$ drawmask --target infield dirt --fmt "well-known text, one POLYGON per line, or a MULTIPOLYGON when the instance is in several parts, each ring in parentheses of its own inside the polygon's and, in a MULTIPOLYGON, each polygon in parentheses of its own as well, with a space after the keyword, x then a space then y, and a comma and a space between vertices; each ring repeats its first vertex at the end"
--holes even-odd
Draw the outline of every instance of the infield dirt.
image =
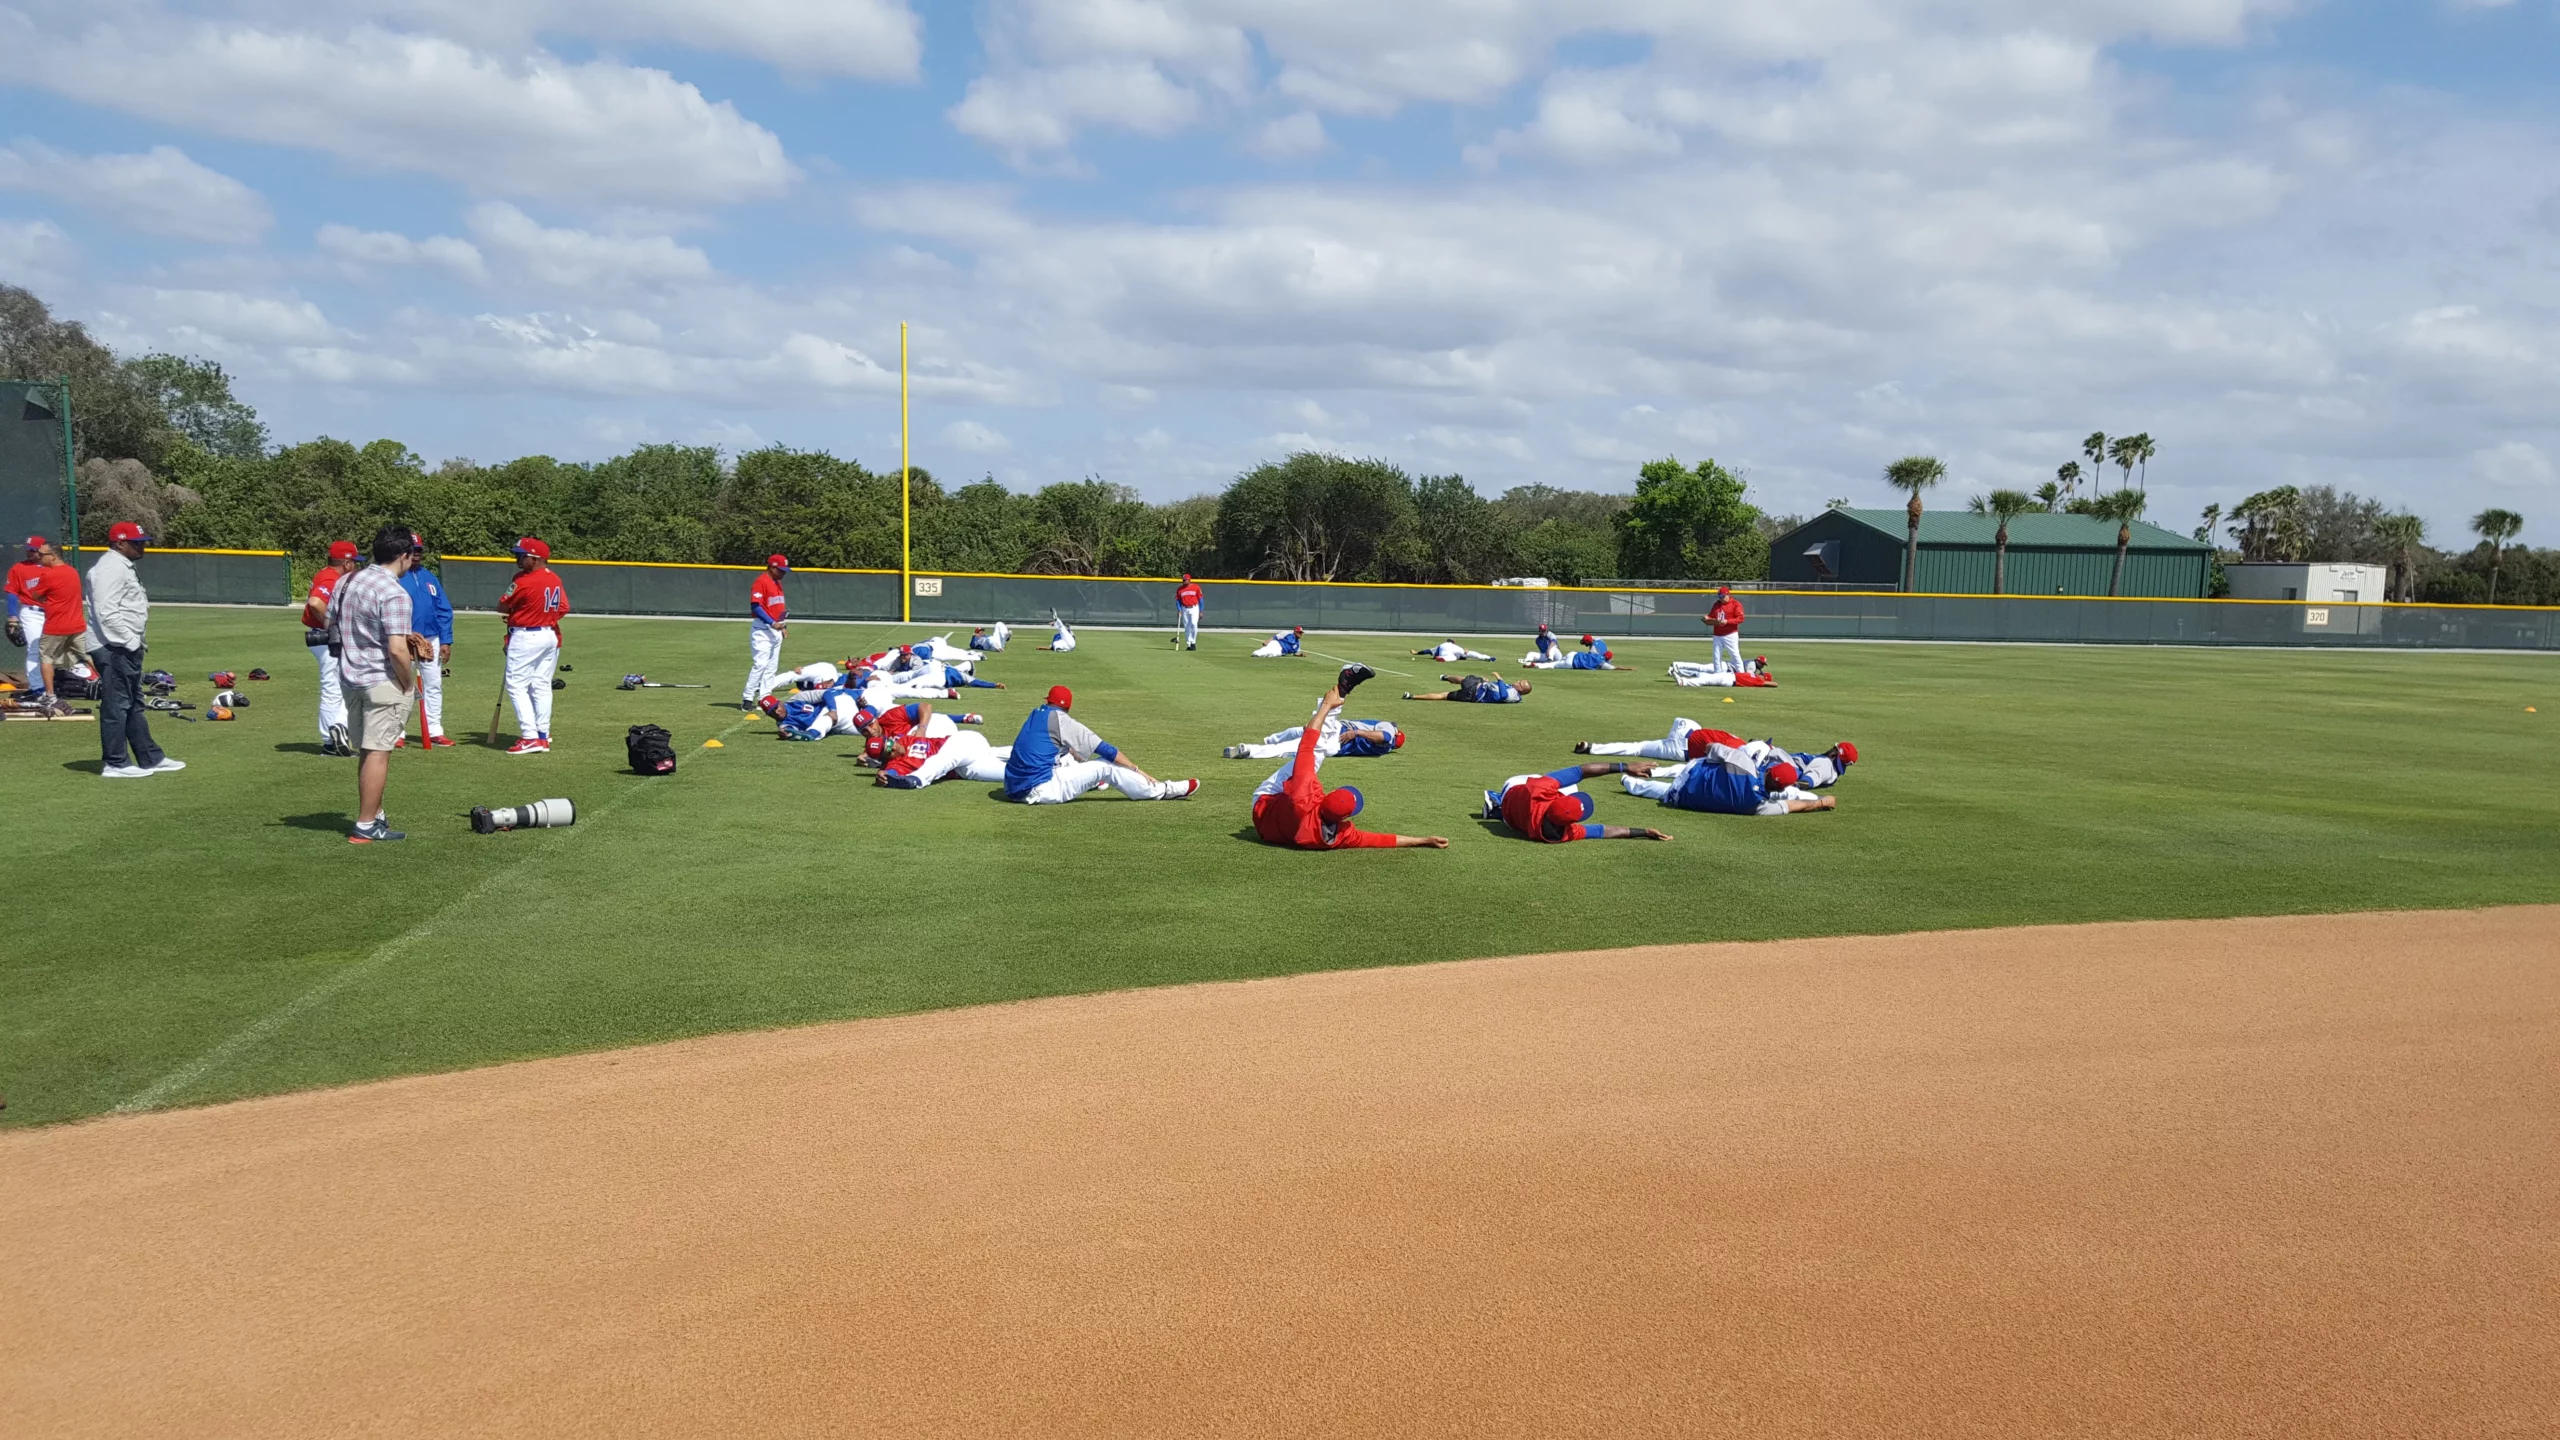
POLYGON ((1579 953, 1110 994, 683 1042, 0 1136, 0 1430, 10 1434, 1390 1434, 2487 1436, 2560 1433, 2560 906, 2471 912, 2108 925, 1579 953))

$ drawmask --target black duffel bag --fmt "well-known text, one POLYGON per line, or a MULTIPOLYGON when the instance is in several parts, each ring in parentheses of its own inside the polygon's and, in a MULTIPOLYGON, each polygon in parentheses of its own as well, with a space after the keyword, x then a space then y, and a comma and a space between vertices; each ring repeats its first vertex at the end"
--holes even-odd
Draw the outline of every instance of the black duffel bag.
POLYGON ((636 773, 646 775, 663 775, 673 773, 676 767, 676 757, 668 730, 655 725, 636 725, 631 727, 625 740, 631 770, 636 773))

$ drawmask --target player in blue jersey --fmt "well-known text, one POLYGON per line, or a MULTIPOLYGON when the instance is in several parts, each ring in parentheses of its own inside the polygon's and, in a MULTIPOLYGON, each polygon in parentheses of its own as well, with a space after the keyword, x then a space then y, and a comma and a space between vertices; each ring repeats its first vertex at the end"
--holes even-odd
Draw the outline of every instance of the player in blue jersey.
POLYGON ((1442 701, 1496 704, 1518 703, 1532 691, 1531 683, 1504 681, 1498 672, 1489 677, 1441 675, 1440 679, 1456 688, 1443 692, 1405 692, 1403 698, 1410 701, 1442 701))
POLYGON ((1794 787, 1801 776, 1793 762, 1781 760, 1762 766, 1743 748, 1712 744, 1705 755, 1673 767, 1640 760, 1614 767, 1623 771, 1621 784, 1627 793, 1675 808, 1720 814, 1771 816, 1834 809, 1837 801, 1794 787))
POLYGON ((1032 805, 1064 803, 1108 784, 1132 800, 1185 799, 1199 790, 1197 779, 1158 780, 1137 767, 1125 754, 1070 715, 1073 696, 1066 686, 1052 686, 1045 703, 1030 713, 1009 749, 1003 786, 1005 799, 1032 805))
POLYGON ((1271 658, 1294 657, 1302 654, 1303 627, 1295 627, 1287 631, 1277 632, 1250 653, 1255 658, 1271 658))
MULTIPOLYGON (((1328 716, 1318 743, 1318 753, 1366 759, 1392 754, 1403 746, 1406 736, 1394 723, 1381 719, 1342 719, 1328 716)), ((1227 746, 1222 753, 1228 758, 1274 759, 1288 757, 1296 752, 1304 727, 1292 727, 1269 735, 1262 743, 1227 746)))

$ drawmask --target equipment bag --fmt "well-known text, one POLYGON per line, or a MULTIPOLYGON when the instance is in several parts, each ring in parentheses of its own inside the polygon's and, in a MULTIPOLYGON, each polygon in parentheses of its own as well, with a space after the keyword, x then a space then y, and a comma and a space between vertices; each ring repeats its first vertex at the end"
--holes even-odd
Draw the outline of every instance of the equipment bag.
POLYGON ((636 725, 631 727, 626 738, 626 746, 631 769, 636 773, 646 775, 663 775, 673 773, 676 767, 676 757, 668 730, 654 725, 636 725))

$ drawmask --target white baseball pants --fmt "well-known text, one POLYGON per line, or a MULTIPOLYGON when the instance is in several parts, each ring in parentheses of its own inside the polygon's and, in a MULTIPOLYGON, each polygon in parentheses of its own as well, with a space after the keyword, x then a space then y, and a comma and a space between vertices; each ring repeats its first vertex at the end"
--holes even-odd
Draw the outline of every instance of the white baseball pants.
POLYGON ((1280 642, 1274 638, 1264 642, 1250 653, 1253 658, 1276 658, 1282 656, 1283 652, 1280 642))
POLYGON ((1594 755, 1631 756, 1661 761, 1681 762, 1688 758, 1686 746, 1689 734, 1700 728, 1699 723, 1685 717, 1675 719, 1665 740, 1637 742, 1594 742, 1588 752, 1594 755))
POLYGON ((964 732, 950 736, 935 754, 918 767, 914 775, 920 784, 928 786, 951 775, 977 783, 1000 783, 1004 778, 1011 747, 993 747, 982 734, 964 732))
POLYGON ((773 691, 783 636, 779 629, 755 623, 750 632, 751 668, 742 692, 742 702, 754 703, 773 691))
POLYGON ((1721 670, 1700 662, 1681 661, 1670 664, 1669 673, 1676 684, 1685 687, 1718 687, 1729 688, 1734 686, 1736 671, 1721 670))
POLYGON ((1179 618, 1182 637, 1186 646, 1196 646, 1198 636, 1201 611, 1201 607, 1195 605, 1179 607, 1179 618))
POLYGON ((25 639, 25 667, 22 675, 29 690, 41 688, 43 684, 40 656, 40 642, 44 621, 44 614, 41 608, 22 604, 19 616, 25 639))
POLYGON ((441 737, 446 733, 443 724, 443 660, 445 652, 442 642, 434 642, 435 653, 432 658, 419 662, 418 669, 420 680, 421 701, 428 735, 441 737))
POLYGON ((332 729, 346 726, 347 714, 342 691, 338 658, 324 645, 306 646, 317 663, 320 680, 317 723, 320 736, 325 741, 332 729))
MULTIPOLYGON (((1294 757, 1305 727, 1292 727, 1269 735, 1264 742, 1243 746, 1247 758, 1262 759, 1294 757)), ((1327 721, 1318 744, 1318 753, 1322 755, 1336 755, 1340 752, 1342 724, 1336 717, 1327 721)))
POLYGON ((1668 769, 1657 769, 1651 778, 1626 775, 1620 777, 1624 791, 1633 796, 1658 801, 1667 801, 1674 793, 1689 764, 1704 762, 1689 761, 1668 769))
POLYGON ((1103 786, 1113 786, 1131 800, 1167 800, 1188 792, 1183 782, 1151 781, 1137 771, 1103 760, 1060 762, 1050 777, 1024 796, 1023 804, 1062 804, 1103 786))
POLYGON ((1743 669, 1739 633, 1713 635, 1715 669, 1721 671, 1739 671, 1743 669))
POLYGON ((522 739, 547 738, 552 718, 552 680, 560 647, 556 632, 545 628, 511 630, 506 648, 505 690, 515 709, 522 739))

